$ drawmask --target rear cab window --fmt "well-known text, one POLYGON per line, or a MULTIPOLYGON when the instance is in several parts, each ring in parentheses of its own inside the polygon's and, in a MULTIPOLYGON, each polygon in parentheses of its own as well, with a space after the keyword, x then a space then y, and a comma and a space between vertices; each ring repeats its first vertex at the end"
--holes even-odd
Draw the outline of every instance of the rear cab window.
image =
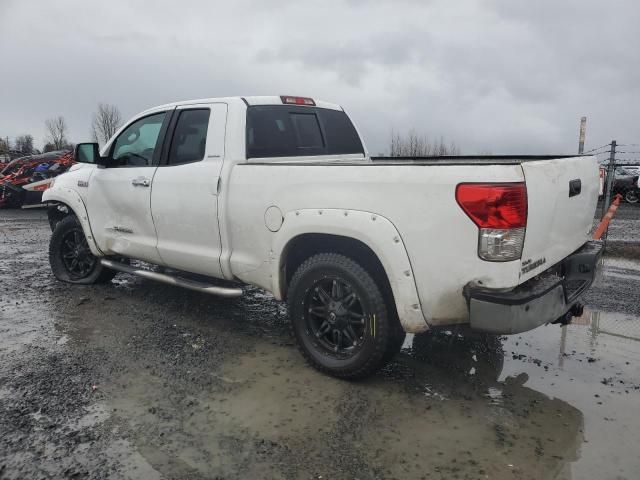
POLYGON ((345 112, 325 108, 289 105, 257 105, 247 107, 247 158, 269 158, 307 156, 364 154, 362 143, 353 125, 345 112))

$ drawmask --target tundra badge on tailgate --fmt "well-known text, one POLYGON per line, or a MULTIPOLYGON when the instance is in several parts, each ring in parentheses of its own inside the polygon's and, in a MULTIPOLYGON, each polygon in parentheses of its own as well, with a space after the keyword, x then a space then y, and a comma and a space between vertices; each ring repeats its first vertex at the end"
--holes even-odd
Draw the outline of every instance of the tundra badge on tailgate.
POLYGON ((521 273, 524 274, 529 272, 546 263, 546 259, 547 258, 543 257, 534 261, 530 259, 527 260, 522 262, 522 264, 521 273))

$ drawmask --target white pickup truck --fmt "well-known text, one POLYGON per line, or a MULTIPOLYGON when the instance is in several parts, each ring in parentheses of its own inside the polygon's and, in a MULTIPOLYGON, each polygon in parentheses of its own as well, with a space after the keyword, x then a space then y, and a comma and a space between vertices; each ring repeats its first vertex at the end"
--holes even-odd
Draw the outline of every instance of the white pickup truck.
POLYGON ((288 302, 292 329, 305 358, 317 369, 344 378, 358 378, 373 373, 398 352, 407 333, 466 323, 475 331, 502 334, 521 332, 551 322, 566 321, 580 312, 580 297, 593 281, 602 246, 588 239, 598 196, 599 174, 595 156, 512 156, 408 158, 370 157, 349 117, 340 106, 303 97, 265 96, 206 99, 173 103, 150 109, 132 118, 99 152, 97 144, 78 144, 75 160, 90 165, 60 175, 44 195, 53 231, 50 244, 50 262, 55 277, 66 282, 85 284, 110 281, 118 270, 216 295, 240 296, 243 284, 253 284, 288 302))

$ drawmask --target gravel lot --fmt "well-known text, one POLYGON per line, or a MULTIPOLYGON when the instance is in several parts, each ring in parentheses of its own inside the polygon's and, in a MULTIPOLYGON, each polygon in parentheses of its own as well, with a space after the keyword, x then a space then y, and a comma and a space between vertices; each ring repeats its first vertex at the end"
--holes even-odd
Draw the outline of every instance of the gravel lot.
POLYGON ((568 327, 548 326, 486 344, 445 334, 408 337, 401 355, 382 373, 364 382, 350 383, 323 376, 305 365, 288 333, 286 308, 258 289, 249 290, 242 299, 224 300, 119 274, 109 285, 82 287, 59 283, 50 273, 47 256, 49 229, 44 211, 0 211, 0 479, 76 478, 155 479, 342 479, 414 478, 447 479, 636 479, 640 470, 640 294, 640 208, 624 204, 610 232, 611 244, 602 277, 588 295, 585 315, 568 327))

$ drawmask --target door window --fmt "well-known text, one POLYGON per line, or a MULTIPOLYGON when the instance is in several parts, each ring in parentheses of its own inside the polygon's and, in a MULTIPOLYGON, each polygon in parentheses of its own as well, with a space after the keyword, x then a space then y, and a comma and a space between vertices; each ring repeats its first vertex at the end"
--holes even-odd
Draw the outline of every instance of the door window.
POLYGON ((136 121, 130 125, 119 135, 114 144, 111 157, 113 166, 150 166, 158 163, 154 160, 159 156, 154 154, 159 148, 159 140, 160 132, 167 112, 163 112, 148 116, 136 121))
POLYGON ((210 113, 209 109, 180 110, 180 112, 171 143, 169 158, 169 164, 174 165, 194 162, 204 160, 207 135, 210 113))

